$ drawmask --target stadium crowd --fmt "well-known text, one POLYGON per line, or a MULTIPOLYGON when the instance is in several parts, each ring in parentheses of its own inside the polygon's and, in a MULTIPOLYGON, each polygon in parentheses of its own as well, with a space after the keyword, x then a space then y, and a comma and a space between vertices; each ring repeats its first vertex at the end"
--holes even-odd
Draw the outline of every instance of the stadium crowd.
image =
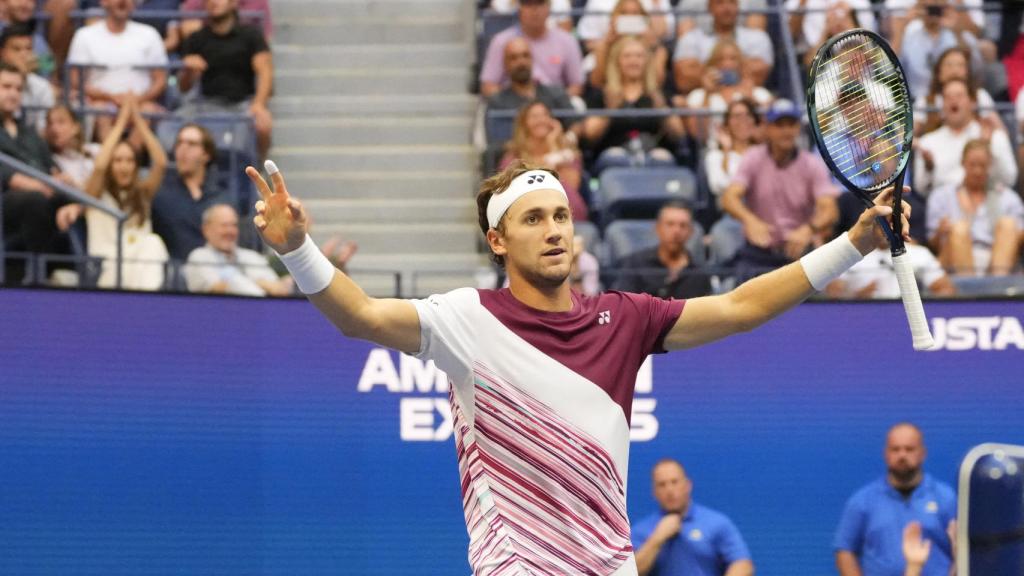
MULTIPOLYGON (((570 195, 578 232, 599 263, 603 287, 646 291, 661 296, 687 297, 720 290, 794 260, 846 230, 863 210, 859 201, 830 175, 806 127, 803 88, 814 53, 831 36, 860 26, 885 35, 900 57, 915 101, 914 152, 908 173, 914 242, 908 249, 923 292, 935 296, 982 292, 1020 275, 1024 225, 1018 166, 1022 148, 1015 148, 1024 116, 1024 40, 1020 7, 1004 3, 985 5, 979 0, 785 0, 782 12, 766 0, 542 0, 496 1, 482 4, 480 91, 484 108, 479 134, 485 172, 519 158, 557 171, 570 195)), ((836 298, 897 298, 888 252, 879 251, 826 290, 836 298)))

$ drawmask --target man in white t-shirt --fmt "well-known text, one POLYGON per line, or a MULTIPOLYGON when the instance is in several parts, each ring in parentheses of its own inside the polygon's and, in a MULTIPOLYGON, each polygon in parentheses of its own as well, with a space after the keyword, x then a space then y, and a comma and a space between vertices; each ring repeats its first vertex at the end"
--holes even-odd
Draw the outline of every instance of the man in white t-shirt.
MULTIPOLYGON (((463 288, 421 300, 371 298, 347 276, 334 268, 307 235, 308 217, 299 201, 289 196, 281 173, 268 161, 274 192, 253 167, 246 171, 261 193, 254 222, 265 242, 279 253, 301 291, 344 333, 432 361, 447 375, 469 543, 469 562, 475 574, 540 575, 590 574, 637 576, 626 506, 626 489, 631 409, 637 371, 649 354, 696 346, 756 327, 804 300, 874 249, 882 241, 873 219, 891 214, 891 208, 880 205, 866 211, 849 233, 794 263, 746 283, 729 294, 682 300, 665 300, 647 295, 612 291, 588 298, 570 289, 574 229, 567 195, 553 173, 516 162, 483 183, 477 197, 478 219, 493 257, 508 273, 510 287, 497 290, 463 288)), ((289 343, 279 343, 276 351, 286 363, 289 343)))
POLYGON ((739 7, 737 0, 708 0, 708 8, 713 20, 713 28, 711 32, 707 32, 700 28, 694 28, 677 42, 673 56, 674 77, 678 91, 682 94, 686 94, 700 85, 705 65, 720 38, 731 38, 738 45, 745 59, 746 72, 758 86, 763 86, 774 63, 774 51, 771 39, 764 31, 740 25, 738 21, 739 7))
MULTIPOLYGON (((167 70, 161 67, 169 63, 162 39, 155 28, 130 20, 135 6, 134 0, 102 0, 101 5, 106 11, 103 19, 79 29, 72 39, 68 59, 69 64, 88 68, 71 68, 70 81, 73 92, 82 89, 81 74, 85 74, 84 90, 88 106, 107 107, 114 111, 121 105, 125 94, 134 93, 138 98, 143 112, 158 112, 164 110, 157 102, 164 92, 167 81, 167 70)), ((96 127, 101 140, 111 127, 111 117, 99 116, 96 127)))

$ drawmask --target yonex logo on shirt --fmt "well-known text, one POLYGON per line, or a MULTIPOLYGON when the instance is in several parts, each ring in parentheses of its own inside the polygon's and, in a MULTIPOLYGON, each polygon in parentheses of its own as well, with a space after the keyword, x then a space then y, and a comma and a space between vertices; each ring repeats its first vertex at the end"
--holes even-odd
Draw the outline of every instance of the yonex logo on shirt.
POLYGON ((599 311, 598 324, 602 325, 606 324, 610 324, 611 320, 610 315, 610 311, 599 311))

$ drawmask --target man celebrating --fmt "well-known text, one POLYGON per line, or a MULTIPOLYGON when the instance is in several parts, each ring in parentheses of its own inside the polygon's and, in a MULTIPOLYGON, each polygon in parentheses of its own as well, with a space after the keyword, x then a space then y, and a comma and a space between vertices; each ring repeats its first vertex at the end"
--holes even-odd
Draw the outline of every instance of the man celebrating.
POLYGON ((664 459, 657 463, 652 471, 653 492, 661 510, 633 525, 632 535, 636 548, 636 560, 639 574, 651 576, 685 574, 696 576, 753 576, 754 568, 747 546, 738 530, 727 516, 691 501, 692 483, 681 464, 673 459, 664 459))
MULTIPOLYGON (((594 574, 622 576, 637 574, 626 511, 626 487, 631 407, 637 370, 649 353, 693 347, 756 327, 809 297, 883 241, 872 219, 891 215, 891 207, 880 205, 866 211, 852 231, 786 267, 748 282, 729 294, 681 301, 613 291, 587 298, 570 290, 574 230, 568 200, 556 173, 516 162, 483 183, 477 199, 479 221, 494 259, 507 270, 510 287, 498 290, 459 289, 422 300, 372 299, 346 275, 336 270, 307 236, 308 217, 299 201, 289 196, 282 174, 268 161, 274 192, 251 166, 246 172, 261 192, 254 223, 267 244, 279 253, 301 292, 347 336, 364 339, 433 361, 448 375, 466 523, 469 534, 469 562, 475 574, 532 575, 594 574)), ((891 199, 891 192, 880 196, 880 203, 891 199)))
POLYGON ((947 532, 956 515, 956 497, 952 488, 924 473, 922 467, 926 454, 922 432, 913 424, 899 423, 888 431, 884 456, 888 471, 886 476, 869 484, 854 494, 846 505, 836 534, 834 547, 840 576, 904 576, 906 565, 903 552, 904 530, 913 523, 921 524, 916 529, 932 542, 931 553, 919 573, 925 576, 949 576, 952 560, 952 545, 947 532))

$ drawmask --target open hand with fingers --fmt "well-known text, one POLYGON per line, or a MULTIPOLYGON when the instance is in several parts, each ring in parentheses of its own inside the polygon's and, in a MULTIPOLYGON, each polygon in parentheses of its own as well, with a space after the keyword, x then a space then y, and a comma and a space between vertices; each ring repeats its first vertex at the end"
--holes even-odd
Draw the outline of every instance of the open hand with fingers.
MULTIPOLYGON (((881 228, 876 224, 876 219, 883 218, 892 228, 893 202, 893 187, 888 187, 875 200, 873 207, 868 209, 863 212, 857 222, 849 231, 850 240, 864 256, 877 248, 888 248, 888 241, 881 228)), ((901 220, 902 224, 902 236, 905 241, 910 241, 909 231, 910 227, 909 220, 911 213, 911 206, 905 200, 901 202, 902 208, 901 220)), ((910 192, 910 187, 903 186, 904 194, 910 192)))
POLYGON ((268 160, 265 167, 273 182, 273 190, 254 167, 246 167, 246 173, 256 186, 262 199, 255 204, 256 212, 254 223, 262 239, 279 254, 284 254, 300 247, 305 239, 307 231, 308 219, 300 202, 289 195, 282 175, 273 162, 268 160))

